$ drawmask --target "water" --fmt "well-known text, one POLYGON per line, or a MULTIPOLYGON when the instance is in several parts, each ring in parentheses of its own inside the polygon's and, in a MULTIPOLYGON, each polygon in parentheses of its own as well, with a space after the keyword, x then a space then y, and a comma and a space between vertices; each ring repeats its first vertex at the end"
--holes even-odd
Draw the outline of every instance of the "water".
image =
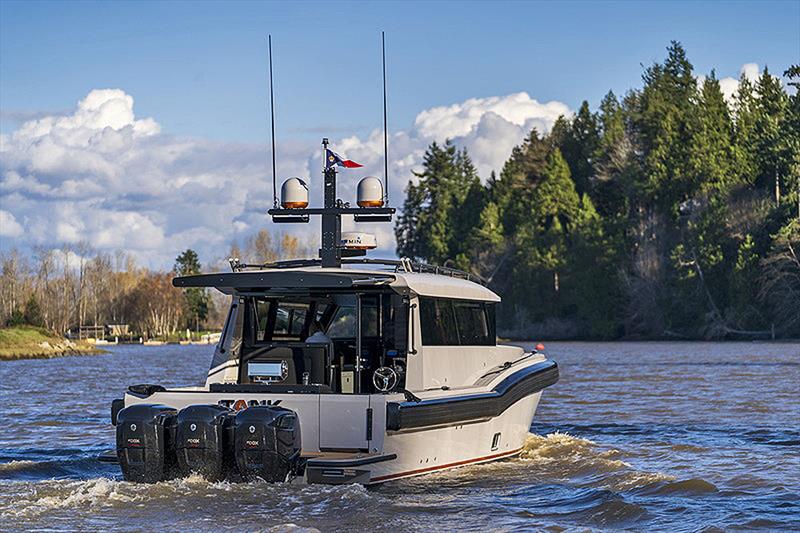
POLYGON ((549 343, 546 352, 561 364, 561 382, 546 390, 521 458, 391 483, 378 487, 208 483, 199 476, 150 486, 122 482, 116 466, 99 464, 93 457, 114 445, 113 429, 109 424, 109 404, 128 384, 142 382, 181 385, 202 383, 212 350, 206 346, 113 347, 109 355, 0 362, 0 530, 318 531, 347 530, 519 530, 610 529, 688 531, 747 530, 800 530, 800 344, 618 343, 549 343))

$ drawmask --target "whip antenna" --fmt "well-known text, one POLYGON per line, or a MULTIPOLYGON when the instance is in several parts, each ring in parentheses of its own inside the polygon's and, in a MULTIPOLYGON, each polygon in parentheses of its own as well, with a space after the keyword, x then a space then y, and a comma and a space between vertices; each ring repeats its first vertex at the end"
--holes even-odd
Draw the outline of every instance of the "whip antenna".
POLYGON ((273 82, 272 52, 271 35, 268 36, 269 60, 269 75, 270 97, 271 132, 272 158, 272 173, 273 195, 273 207, 277 207, 278 203, 276 191, 276 161, 275 138, 275 128, 274 105, 273 82))
POLYGON ((382 30, 382 58, 383 80, 383 107, 384 129, 384 187, 385 201, 388 206, 389 193, 388 180, 388 136, 387 113, 387 101, 386 78, 385 38, 385 32, 382 30))

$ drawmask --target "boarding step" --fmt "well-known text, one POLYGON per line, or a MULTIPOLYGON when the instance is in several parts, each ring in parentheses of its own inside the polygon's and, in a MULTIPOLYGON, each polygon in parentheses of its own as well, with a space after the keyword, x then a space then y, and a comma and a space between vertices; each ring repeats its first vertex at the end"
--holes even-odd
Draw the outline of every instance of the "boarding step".
POLYGON ((322 453, 308 458, 306 464, 306 479, 308 483, 337 484, 349 484, 354 483, 367 484, 370 480, 370 469, 365 467, 374 464, 397 459, 397 454, 341 453, 322 453))

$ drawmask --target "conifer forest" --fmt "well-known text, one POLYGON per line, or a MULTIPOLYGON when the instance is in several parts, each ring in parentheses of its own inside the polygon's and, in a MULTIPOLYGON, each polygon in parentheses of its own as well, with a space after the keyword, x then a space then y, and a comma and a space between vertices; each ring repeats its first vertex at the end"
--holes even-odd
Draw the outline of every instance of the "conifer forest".
POLYGON ((586 338, 757 339, 800 338, 800 66, 773 73, 768 67, 755 80, 742 76, 736 94, 726 100, 714 72, 699 76, 680 43, 672 42, 663 61, 644 68, 641 87, 618 96, 609 91, 595 110, 585 100, 575 116, 561 117, 547 134, 534 130, 510 154, 499 174, 478 176, 467 152, 445 139, 428 146, 422 170, 408 183, 403 210, 395 228, 398 255, 462 269, 482 276, 504 300, 498 312, 498 333, 517 338, 586 338))

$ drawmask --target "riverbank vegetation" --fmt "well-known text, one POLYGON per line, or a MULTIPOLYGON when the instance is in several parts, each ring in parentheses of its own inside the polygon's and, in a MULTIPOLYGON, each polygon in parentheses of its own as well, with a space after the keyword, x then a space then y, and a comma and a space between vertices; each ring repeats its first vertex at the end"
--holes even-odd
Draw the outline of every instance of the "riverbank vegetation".
POLYGON ((82 355, 104 353, 85 341, 75 341, 66 339, 42 328, 28 326, 0 327, 0 360, 8 360, 28 358, 48 358, 66 355, 82 355))
POLYGON ((499 174, 480 180, 467 152, 446 141, 429 145, 422 170, 409 184, 403 212, 395 228, 399 255, 457 267, 484 276, 504 300, 498 316, 498 331, 516 338, 745 338, 800 337, 800 96, 797 91, 800 68, 792 67, 785 72, 788 88, 766 68, 755 81, 742 76, 736 93, 727 101, 714 72, 698 78, 681 44, 672 43, 665 61, 645 68, 642 87, 620 97, 609 92, 595 111, 585 101, 575 116, 560 118, 548 134, 534 130, 512 153, 499 174))
MULTIPOLYGON (((184 338, 187 329, 195 334, 207 330, 220 330, 227 308, 227 299, 217 292, 198 288, 184 290, 172 287, 172 278, 178 275, 188 275, 228 268, 226 259, 203 266, 194 250, 186 250, 177 257, 173 268, 170 272, 154 271, 138 266, 132 258, 124 253, 111 254, 94 252, 87 243, 75 247, 66 245, 59 250, 37 248, 29 257, 16 250, 0 255, 0 326, 32 326, 43 329, 27 329, 23 331, 48 331, 61 335, 78 336, 82 326, 94 336, 101 331, 110 337, 121 336, 125 340, 151 339, 174 340, 184 338), (110 325, 122 326, 114 334, 110 325)), ((308 255, 310 251, 295 238, 285 234, 275 237, 263 229, 239 247, 235 242, 230 251, 231 256, 250 263, 275 261, 279 258, 294 258, 308 255)), ((5 347, 5 337, 0 337, 0 348, 5 347)))

